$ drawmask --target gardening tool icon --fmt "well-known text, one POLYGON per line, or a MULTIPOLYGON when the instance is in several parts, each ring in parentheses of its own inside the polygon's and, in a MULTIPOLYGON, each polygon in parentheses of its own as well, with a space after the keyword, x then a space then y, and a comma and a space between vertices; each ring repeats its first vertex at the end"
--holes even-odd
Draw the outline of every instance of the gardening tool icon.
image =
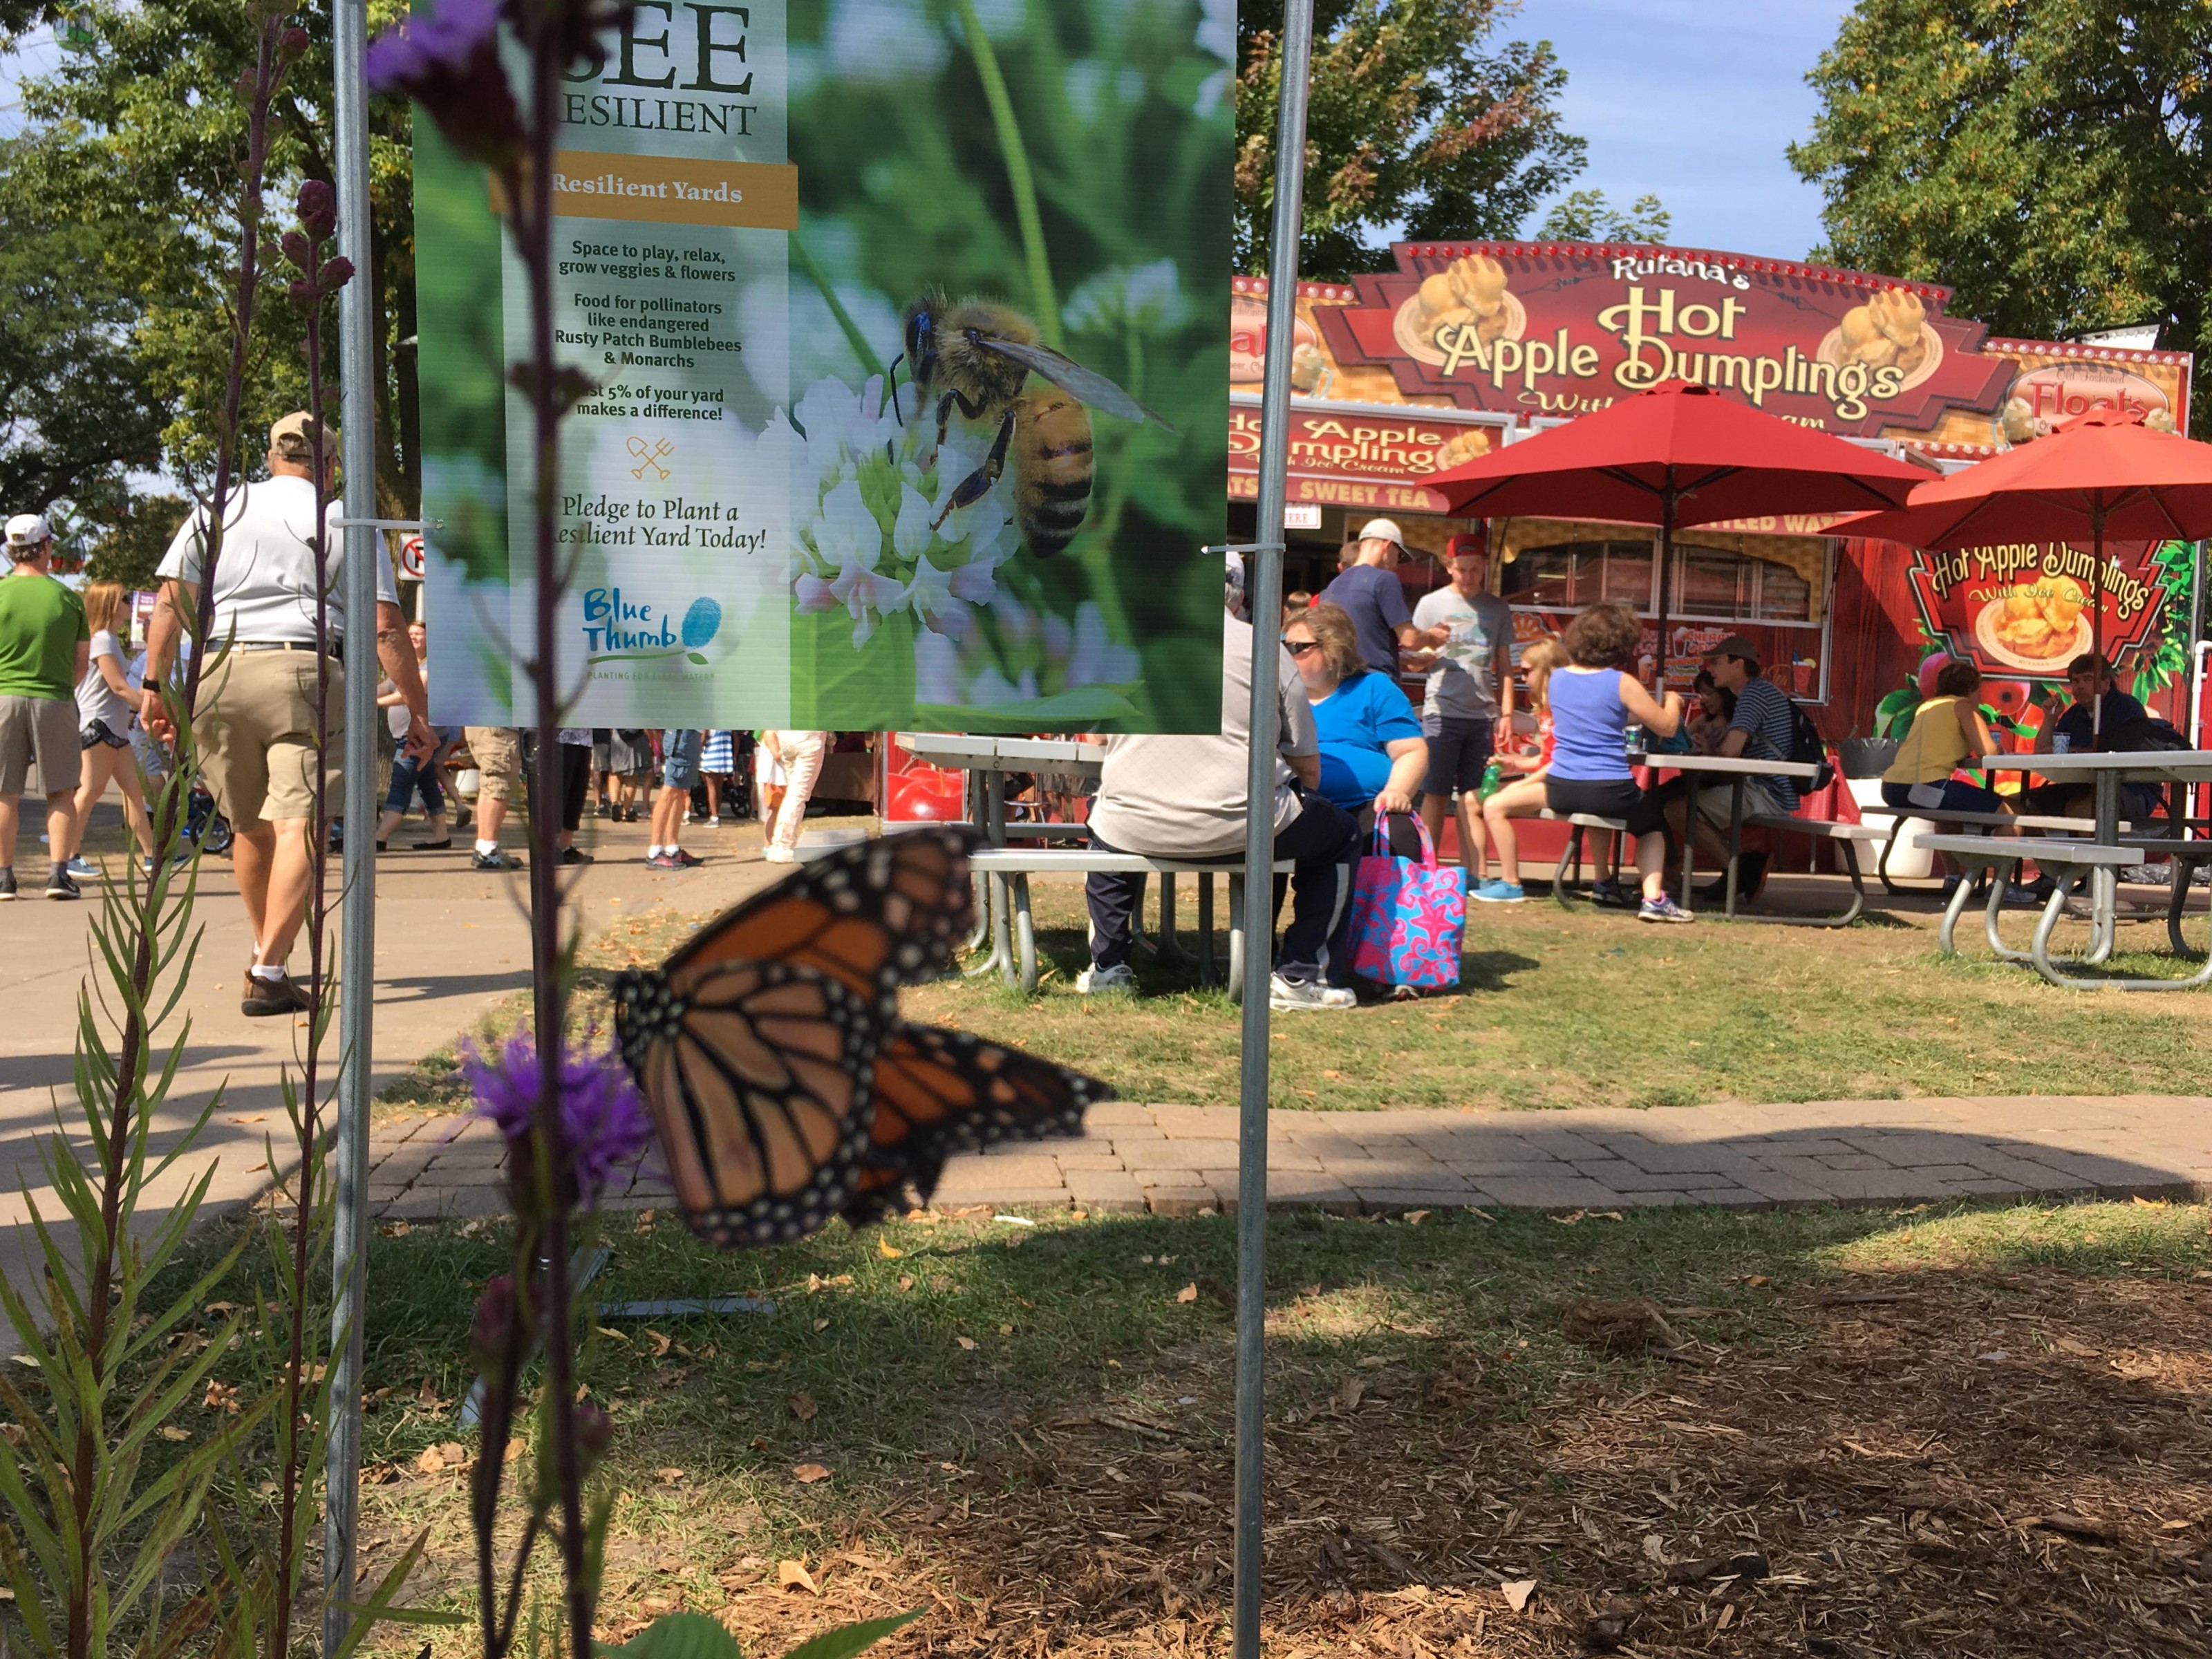
POLYGON ((656 474, 659 480, 664 482, 671 477, 670 469, 660 464, 664 459, 672 454, 672 442, 663 438, 649 448, 645 439, 632 435, 627 441, 627 451, 641 463, 631 470, 633 477, 641 480, 649 470, 656 474))

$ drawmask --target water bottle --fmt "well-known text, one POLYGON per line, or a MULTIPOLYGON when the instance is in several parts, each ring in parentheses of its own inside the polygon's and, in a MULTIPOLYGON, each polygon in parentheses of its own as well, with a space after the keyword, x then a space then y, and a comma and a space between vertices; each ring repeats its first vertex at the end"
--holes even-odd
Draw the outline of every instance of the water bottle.
POLYGON ((1501 761, 1493 755, 1486 765, 1479 787, 1479 797, 1486 801, 1504 786, 1505 780, 1501 761))

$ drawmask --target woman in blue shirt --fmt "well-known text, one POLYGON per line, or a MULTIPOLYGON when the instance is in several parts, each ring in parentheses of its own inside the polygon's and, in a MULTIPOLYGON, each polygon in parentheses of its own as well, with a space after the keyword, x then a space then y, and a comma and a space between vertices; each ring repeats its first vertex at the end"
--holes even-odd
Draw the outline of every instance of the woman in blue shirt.
MULTIPOLYGON (((1297 664, 1316 724, 1320 753, 1319 793, 1358 818, 1364 848, 1370 845, 1379 815, 1387 824, 1391 850, 1401 857, 1420 858, 1419 834, 1413 813, 1415 796, 1427 769, 1427 744, 1405 693, 1390 678, 1364 668, 1355 624, 1341 607, 1322 602, 1297 615, 1283 628, 1282 642, 1297 664)), ((1415 986, 1393 986, 1390 992, 1396 1000, 1413 1000, 1420 994, 1415 986)))
POLYGON ((1336 805, 1361 817, 1363 829, 1371 833, 1377 813, 1409 813, 1424 774, 1425 746, 1418 720, 1406 695, 1387 677, 1364 669, 1355 627, 1346 612, 1323 602, 1298 615, 1285 626, 1281 641, 1297 665, 1316 723, 1320 745, 1320 792, 1336 805))

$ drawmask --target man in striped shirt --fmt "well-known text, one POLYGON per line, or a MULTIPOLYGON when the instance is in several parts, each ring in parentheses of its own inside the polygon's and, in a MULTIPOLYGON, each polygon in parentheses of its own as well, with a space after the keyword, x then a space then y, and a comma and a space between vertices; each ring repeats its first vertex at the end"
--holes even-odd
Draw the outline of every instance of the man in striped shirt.
MULTIPOLYGON (((1729 636, 1705 654, 1703 664, 1717 685, 1735 694, 1735 712, 1718 751, 1723 757, 1786 760, 1791 750, 1796 720, 1788 694, 1763 677, 1757 646, 1743 636, 1729 636)), ((1732 792, 1727 787, 1705 787, 1698 792, 1698 845, 1710 856, 1725 864, 1732 792)), ((1801 799, 1793 780, 1779 775, 1756 775, 1744 780, 1743 810, 1747 817, 1761 814, 1793 815, 1801 799)), ((1745 851, 1738 862, 1739 896, 1753 896, 1762 886, 1767 861, 1764 852, 1745 851)), ((1668 805, 1668 821, 1678 840, 1684 832, 1684 804, 1679 799, 1668 805)), ((1717 882, 1699 895, 1715 900, 1725 896, 1717 882)))

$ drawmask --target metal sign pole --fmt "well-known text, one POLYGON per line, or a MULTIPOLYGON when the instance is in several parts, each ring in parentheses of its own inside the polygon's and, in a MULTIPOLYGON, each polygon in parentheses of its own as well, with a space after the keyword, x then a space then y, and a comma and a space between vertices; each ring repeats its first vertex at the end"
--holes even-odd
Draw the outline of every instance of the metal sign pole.
POLYGON ((1279 630, 1290 415, 1313 0, 1285 0, 1282 36, 1256 533, 1246 582, 1253 623, 1244 893, 1246 945, 1243 967, 1237 1334, 1234 1651, 1237 1659, 1260 1659, 1261 1607, 1265 1275, 1271 957, 1270 933, 1255 924, 1272 902, 1279 650, 1265 648, 1279 630))
POLYGON ((366 0, 333 0, 335 185, 339 252, 352 262, 356 275, 339 293, 343 538, 342 582, 351 658, 345 680, 344 769, 339 1082, 334 1156, 333 1293, 331 1414, 325 1474, 325 1510, 324 1653, 334 1656, 346 1636, 355 1584, 368 1215, 366 1197, 373 1042, 376 721, 376 560, 386 556, 376 529, 374 374, 376 299, 371 253, 366 81, 366 0))

